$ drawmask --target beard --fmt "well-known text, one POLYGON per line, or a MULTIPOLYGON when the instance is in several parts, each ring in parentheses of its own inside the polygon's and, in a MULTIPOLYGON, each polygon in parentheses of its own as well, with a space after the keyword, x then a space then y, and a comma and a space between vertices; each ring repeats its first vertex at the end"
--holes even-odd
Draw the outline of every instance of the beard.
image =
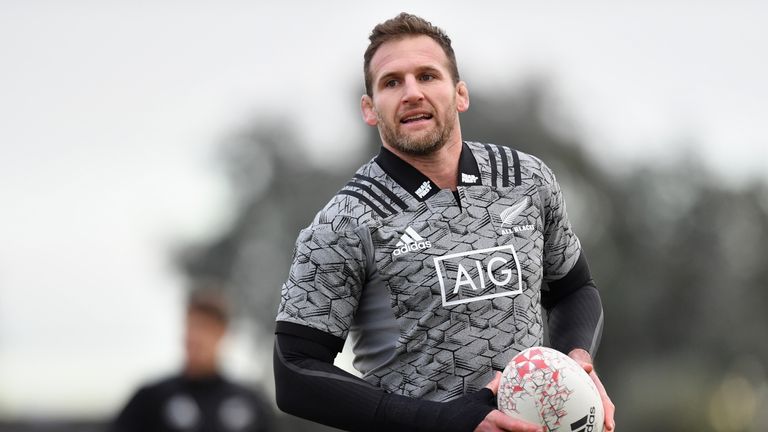
POLYGON ((387 122, 377 113, 379 131, 383 141, 387 143, 396 149, 406 154, 417 156, 422 156, 431 154, 439 150, 446 144, 454 129, 455 125, 455 114, 456 110, 449 107, 447 114, 441 118, 434 116, 435 124, 432 129, 409 134, 402 131, 398 128, 399 123, 392 124, 387 122))

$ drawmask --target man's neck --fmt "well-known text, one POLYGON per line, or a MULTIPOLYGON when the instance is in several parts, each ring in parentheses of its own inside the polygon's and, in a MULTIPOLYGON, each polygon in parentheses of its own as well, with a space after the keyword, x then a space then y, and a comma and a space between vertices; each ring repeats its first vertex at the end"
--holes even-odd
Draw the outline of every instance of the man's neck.
POLYGON ((400 151, 385 143, 384 147, 417 169, 436 184, 439 188, 444 189, 456 190, 458 183, 458 168, 462 145, 460 139, 445 144, 440 150, 428 155, 414 155, 400 151))
POLYGON ((185 365, 183 372, 186 377, 194 379, 199 379, 214 376, 218 374, 218 368, 216 364, 202 365, 185 365))

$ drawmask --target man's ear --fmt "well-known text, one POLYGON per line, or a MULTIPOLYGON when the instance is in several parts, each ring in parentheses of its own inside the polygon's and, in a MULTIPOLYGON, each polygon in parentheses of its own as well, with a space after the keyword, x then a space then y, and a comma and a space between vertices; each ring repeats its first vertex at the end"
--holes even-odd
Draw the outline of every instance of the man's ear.
POLYGON ((378 123, 378 119, 373 103, 372 98, 366 94, 361 97, 361 108, 363 119, 365 123, 371 126, 376 126, 378 123))
POLYGON ((466 112, 469 108, 470 103, 469 96, 469 92, 466 83, 463 81, 458 81, 456 88, 456 104, 458 112, 466 112))

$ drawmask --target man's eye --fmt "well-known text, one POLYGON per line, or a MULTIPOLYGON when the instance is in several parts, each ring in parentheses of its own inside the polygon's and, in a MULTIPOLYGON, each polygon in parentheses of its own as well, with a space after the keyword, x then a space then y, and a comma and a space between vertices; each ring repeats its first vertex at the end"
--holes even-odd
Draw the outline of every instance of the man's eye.
POLYGON ((398 81, 394 79, 390 79, 392 80, 387 80, 384 85, 386 86, 384 87, 395 87, 398 83, 398 81))
POLYGON ((435 76, 431 74, 424 74, 421 76, 421 80, 424 81, 431 81, 435 79, 435 76))

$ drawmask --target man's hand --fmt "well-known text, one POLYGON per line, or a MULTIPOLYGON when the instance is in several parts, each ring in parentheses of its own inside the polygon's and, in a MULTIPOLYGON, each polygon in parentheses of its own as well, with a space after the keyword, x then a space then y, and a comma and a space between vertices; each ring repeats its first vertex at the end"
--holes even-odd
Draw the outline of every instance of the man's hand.
POLYGON ((583 367, 592 379, 596 386, 601 397, 605 415, 605 430, 608 432, 614 431, 615 427, 615 422, 614 417, 615 407, 595 371, 593 366, 592 359, 589 353, 582 349, 573 349, 568 355, 583 367))
MULTIPOLYGON (((510 417, 498 410, 493 410, 487 415, 479 425, 475 428, 474 432, 545 432, 544 427, 510 417)), ((497 394, 501 379, 501 372, 496 372, 495 378, 485 387, 492 391, 495 396, 497 394)))

